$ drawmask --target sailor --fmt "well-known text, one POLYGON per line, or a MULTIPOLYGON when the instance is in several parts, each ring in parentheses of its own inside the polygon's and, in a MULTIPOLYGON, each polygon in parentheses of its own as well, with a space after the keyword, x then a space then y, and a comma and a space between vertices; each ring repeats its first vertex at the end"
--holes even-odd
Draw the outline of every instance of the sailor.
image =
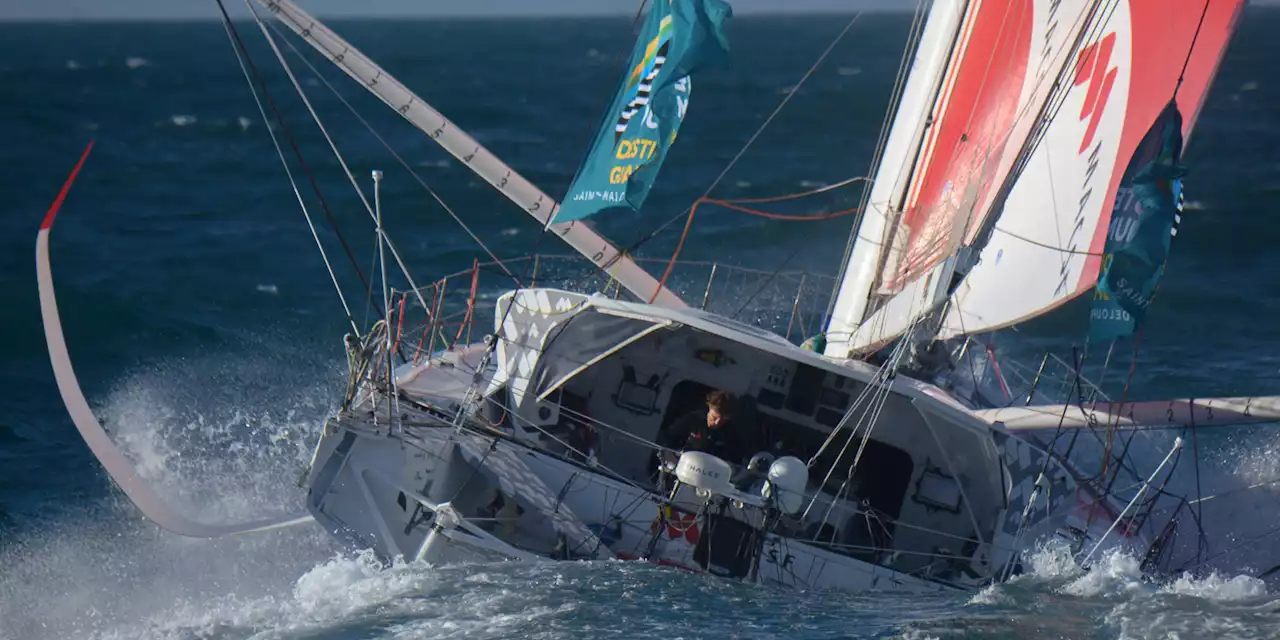
POLYGON ((708 394, 705 409, 698 409, 686 414, 662 429, 655 443, 667 449, 685 451, 701 451, 715 456, 735 465, 742 465, 746 458, 756 452, 754 432, 750 425, 744 424, 736 410, 738 404, 730 394, 721 390, 714 390, 708 394))

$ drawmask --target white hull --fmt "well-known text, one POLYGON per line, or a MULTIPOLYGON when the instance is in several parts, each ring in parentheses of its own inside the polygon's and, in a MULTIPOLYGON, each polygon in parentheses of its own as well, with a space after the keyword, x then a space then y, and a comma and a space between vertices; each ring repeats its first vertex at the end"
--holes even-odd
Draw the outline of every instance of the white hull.
MULTIPOLYGON (((762 525, 762 511, 740 506, 717 511, 686 485, 673 495, 654 484, 651 440, 685 385, 699 381, 769 402, 769 386, 791 394, 804 389, 785 380, 807 374, 804 384, 846 389, 845 405, 860 385, 873 386, 876 371, 862 363, 837 362, 698 312, 665 310, 550 290, 519 291, 514 314, 498 314, 508 344, 529 346, 531 333, 545 337, 527 351, 499 347, 494 365, 484 370, 486 346, 474 345, 448 352, 426 363, 397 369, 398 404, 388 408, 386 396, 368 392, 326 427, 309 479, 308 507, 317 520, 338 536, 389 559, 399 556, 445 562, 495 559, 637 559, 756 582, 806 589, 927 591, 976 588, 1016 572, 1021 551, 1051 536, 1069 537, 1085 553, 1107 534, 1118 508, 1099 509, 1067 470, 1038 449, 984 421, 934 386, 900 377, 879 407, 859 480, 873 489, 858 501, 834 489, 834 481, 810 486, 813 518, 762 525), (447 503, 473 532, 437 526, 433 508, 447 503), (503 389, 516 389, 502 414, 487 415, 468 404, 501 396, 503 389), (587 348, 595 356, 571 371, 554 359, 559 345, 575 354, 587 348), (582 316, 575 335, 560 316, 560 334, 536 323, 558 314, 582 316), (878 533, 859 534, 859 506, 876 508, 878 533), (588 325, 593 307, 608 324, 622 317, 642 323, 626 330, 588 325), (582 441, 572 419, 591 415, 593 437, 582 441), (430 535, 448 530, 448 546, 427 545, 430 535), (584 340, 608 334, 607 346, 595 349, 584 340), (706 351, 719 353, 719 364, 707 365, 706 351), (567 404, 574 393, 582 398, 571 411, 567 404), (722 555, 728 547, 745 549, 739 554, 722 555), (661 365, 667 373, 648 375, 661 365)), ((831 439, 833 431, 790 397, 773 406, 758 405, 759 418, 790 435, 831 439)), ((1110 535, 1106 545, 1142 545, 1142 537, 1110 535)))

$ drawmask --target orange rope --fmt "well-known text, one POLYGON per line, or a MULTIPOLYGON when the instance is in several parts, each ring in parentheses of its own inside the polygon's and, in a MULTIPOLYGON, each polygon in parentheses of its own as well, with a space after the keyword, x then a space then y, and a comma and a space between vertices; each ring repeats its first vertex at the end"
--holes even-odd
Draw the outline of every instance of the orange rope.
MULTIPOLYGON (((687 238, 694 216, 699 205, 703 203, 712 203, 723 207, 769 219, 788 221, 814 221, 831 219, 860 212, 861 208, 848 209, 822 214, 807 216, 798 216, 773 213, 745 207, 735 203, 767 202, 790 199, 821 192, 839 185, 833 185, 818 190, 769 198, 730 200, 722 200, 706 198, 698 198, 690 209, 686 224, 676 248, 653 294, 648 302, 652 305, 659 292, 663 290, 687 238)), ((842 184, 866 178, 855 178, 842 184)))
POLYGON ((402 334, 404 318, 404 310, 407 297, 407 292, 401 296, 398 314, 399 314, 397 325, 396 335, 393 347, 393 352, 399 351, 402 334))
POLYGON ((755 198, 743 198, 731 200, 732 202, 741 203, 762 203, 782 201, 815 195, 839 188, 856 182, 865 181, 870 181, 869 177, 855 177, 833 184, 824 186, 813 190, 782 195, 778 196, 755 198))
POLYGON ((471 289, 464 318, 459 325, 458 331, 450 348, 453 348, 461 338, 465 327, 471 321, 476 299, 478 283, 478 275, 479 265, 478 260, 473 258, 473 268, 471 289))
POLYGON ((1113 420, 1109 420, 1101 473, 1100 478, 1104 479, 1108 470, 1115 433, 1121 418, 1121 414, 1135 371, 1143 336, 1143 332, 1140 328, 1136 334, 1134 349, 1129 372, 1120 399, 1119 407, 1113 420))
POLYGON ((665 285, 681 251, 687 237, 698 206, 705 200, 699 198, 690 209, 686 224, 676 248, 654 292, 648 302, 652 305, 659 293, 665 289, 665 285))
POLYGON ((422 351, 423 347, 426 342, 427 336, 432 333, 432 329, 435 322, 433 311, 436 305, 436 301, 439 291, 438 285, 432 284, 432 304, 430 309, 424 309, 429 319, 416 350, 413 360, 416 362, 422 351))
POLYGON ((789 221, 814 221, 830 219, 860 212, 860 208, 848 209, 822 214, 803 216, 780 214, 753 209, 741 206, 736 202, 749 202, 751 201, 735 200, 731 201, 712 199, 702 199, 701 201, 715 204, 727 208, 769 219, 789 221))

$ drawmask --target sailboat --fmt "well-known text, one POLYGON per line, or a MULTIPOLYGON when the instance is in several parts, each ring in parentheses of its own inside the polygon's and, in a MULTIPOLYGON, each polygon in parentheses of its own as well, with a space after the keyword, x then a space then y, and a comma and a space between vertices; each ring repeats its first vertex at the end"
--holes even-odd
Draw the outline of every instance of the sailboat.
MULTIPOLYGON (((1074 367, 1071 392, 1054 405, 1016 404, 997 365, 975 370, 972 362, 999 365, 981 337, 1094 292, 1094 331, 1117 340, 1139 329, 1170 248, 1183 176, 1179 157, 1241 10, 1241 0, 1212 0, 1181 14, 1154 0, 937 0, 916 16, 891 112, 822 332, 805 343, 692 305, 667 285, 674 257, 661 279, 590 227, 590 219, 641 207, 677 134, 698 75, 725 60, 730 9, 722 0, 654 0, 619 87, 563 203, 540 190, 340 36, 290 0, 254 0, 267 11, 255 21, 323 132, 324 128, 279 46, 285 27, 458 159, 608 278, 601 290, 540 286, 521 278, 495 300, 489 334, 471 340, 480 310, 479 269, 418 287, 383 227, 378 171, 371 203, 333 145, 377 232, 383 303, 381 319, 364 331, 353 321, 345 342, 350 376, 337 413, 325 423, 305 480, 307 513, 217 526, 181 516, 150 490, 103 431, 79 390, 58 318, 48 251, 49 234, 74 172, 38 232, 37 263, 46 335, 60 390, 76 425, 109 473, 145 515, 167 530, 186 536, 242 535, 314 520, 338 538, 382 556, 436 562, 636 559, 751 582, 807 589, 973 590, 1018 574, 1035 545, 1057 539, 1085 566, 1112 550, 1131 553, 1155 575, 1175 568, 1171 543, 1193 510, 1164 486, 1185 446, 1178 438, 1150 462, 1110 447, 1120 433, 1156 423, 1242 423, 1280 419, 1275 398, 1112 403, 1074 367), (403 292, 390 289, 387 253, 411 286, 403 292), (691 419, 702 441, 667 437, 691 419), (726 417, 728 437, 712 431, 726 417)), ((252 88, 257 72, 225 11, 223 21, 252 88)))

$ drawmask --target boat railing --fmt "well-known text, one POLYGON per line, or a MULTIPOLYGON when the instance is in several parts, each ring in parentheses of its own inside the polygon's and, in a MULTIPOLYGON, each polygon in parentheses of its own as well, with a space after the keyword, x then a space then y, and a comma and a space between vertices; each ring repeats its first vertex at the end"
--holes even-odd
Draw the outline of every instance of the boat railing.
MULTIPOLYGON (((494 302, 499 295, 518 287, 548 287, 638 301, 606 273, 584 267, 580 255, 537 254, 494 262, 473 262, 473 266, 444 276, 416 289, 393 291, 389 321, 399 352, 413 361, 440 350, 469 343, 494 330, 494 302)), ((684 260, 675 263, 665 285, 692 306, 761 327, 797 343, 818 332, 836 279, 831 276, 804 271, 771 271, 710 261, 684 260)), ((667 259, 633 258, 640 263, 654 263, 656 271, 665 268, 667 259)))

